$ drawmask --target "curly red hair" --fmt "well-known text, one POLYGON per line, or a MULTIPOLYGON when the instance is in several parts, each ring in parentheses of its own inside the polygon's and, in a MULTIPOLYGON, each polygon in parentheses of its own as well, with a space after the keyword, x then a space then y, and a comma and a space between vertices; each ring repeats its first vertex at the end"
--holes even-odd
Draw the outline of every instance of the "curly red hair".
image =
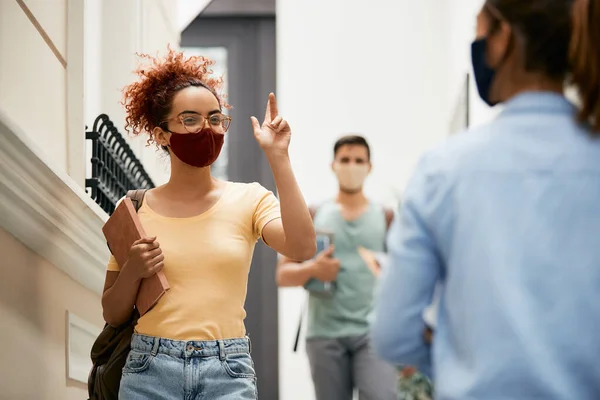
POLYGON ((139 68, 135 71, 140 79, 124 88, 123 92, 124 96, 122 102, 126 111, 126 131, 134 135, 138 135, 144 132, 149 135, 148 143, 155 142, 153 131, 154 128, 161 125, 170 111, 173 98, 178 91, 190 86, 205 87, 214 94, 222 108, 231 108, 225 101, 225 96, 220 93, 223 83, 223 77, 212 77, 213 72, 210 68, 215 62, 202 56, 195 56, 185 57, 183 53, 174 50, 169 47, 167 54, 163 57, 156 57, 146 54, 137 54, 142 61, 146 61, 149 65, 139 68))

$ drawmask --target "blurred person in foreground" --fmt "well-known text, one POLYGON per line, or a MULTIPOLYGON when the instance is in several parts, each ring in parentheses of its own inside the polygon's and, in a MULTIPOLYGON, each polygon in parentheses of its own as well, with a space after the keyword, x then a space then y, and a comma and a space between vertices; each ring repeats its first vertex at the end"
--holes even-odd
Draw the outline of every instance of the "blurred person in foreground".
POLYGON ((351 400, 354 388, 358 390, 359 400, 395 400, 397 379, 394 368, 375 355, 370 342, 369 333, 374 294, 380 267, 376 257, 384 252, 386 232, 393 217, 393 212, 369 200, 363 192, 363 185, 372 168, 370 147, 363 136, 349 135, 341 138, 334 144, 332 169, 338 180, 338 192, 335 198, 310 209, 316 231, 330 232, 333 236, 333 245, 323 250, 312 260, 301 263, 289 257, 281 257, 277 270, 277 282, 280 287, 305 286, 309 293, 308 322, 306 347, 317 400, 351 400), (309 282, 316 281, 332 285, 329 293, 313 291, 309 282))
POLYGON ((433 376, 436 400, 535 400, 600 400, 600 311, 598 296, 600 289, 600 81, 600 0, 487 0, 477 18, 477 36, 472 46, 472 61, 479 94, 490 105, 503 103, 503 110, 494 121, 453 138, 423 156, 406 191, 399 217, 392 225, 388 239, 389 265, 383 272, 373 331, 373 343, 380 356, 393 363, 413 365, 433 376), (441 283, 437 318, 432 349, 424 341, 422 311, 430 304, 437 281, 441 283), (573 106, 562 94, 566 79, 579 90, 580 106, 573 106))

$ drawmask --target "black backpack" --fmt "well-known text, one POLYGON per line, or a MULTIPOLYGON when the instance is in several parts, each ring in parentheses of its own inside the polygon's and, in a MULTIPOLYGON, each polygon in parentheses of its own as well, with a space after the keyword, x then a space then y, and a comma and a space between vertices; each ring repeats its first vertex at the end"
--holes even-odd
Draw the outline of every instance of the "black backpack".
MULTIPOLYGON (((88 378, 88 388, 89 400, 117 400, 120 386, 122 371, 131 348, 131 341, 139 315, 138 311, 134 309, 130 320, 126 323, 118 327, 113 327, 107 324, 94 343, 91 350, 91 358, 93 365, 88 378)), ((131 199, 137 212, 142 203, 146 190, 132 190, 127 193, 127 197, 131 199)))

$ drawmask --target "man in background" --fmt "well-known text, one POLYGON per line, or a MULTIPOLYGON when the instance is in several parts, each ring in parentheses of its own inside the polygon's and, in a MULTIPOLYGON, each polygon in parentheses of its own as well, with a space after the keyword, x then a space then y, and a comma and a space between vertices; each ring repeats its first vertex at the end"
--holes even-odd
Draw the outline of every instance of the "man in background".
POLYGON ((333 239, 333 245, 324 249, 311 261, 300 263, 284 257, 280 258, 277 270, 277 282, 280 287, 303 286, 309 288, 308 324, 306 346, 317 400, 351 400, 355 387, 361 400, 389 400, 396 399, 397 374, 395 368, 376 357, 371 347, 369 335, 369 324, 378 272, 376 263, 371 262, 374 254, 384 252, 387 229, 393 217, 394 212, 368 200, 363 191, 363 184, 371 170, 371 157, 369 145, 363 137, 353 135, 340 138, 334 145, 334 159, 331 168, 338 178, 339 189, 336 197, 310 209, 316 230, 329 233, 333 239), (319 281, 331 289, 318 292, 312 289, 319 281))

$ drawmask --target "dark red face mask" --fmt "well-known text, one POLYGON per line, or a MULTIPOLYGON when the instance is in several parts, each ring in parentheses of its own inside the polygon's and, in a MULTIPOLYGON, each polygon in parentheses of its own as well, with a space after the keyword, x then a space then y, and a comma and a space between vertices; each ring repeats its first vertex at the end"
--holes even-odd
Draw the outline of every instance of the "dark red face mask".
POLYGON ((218 157, 224 143, 224 134, 217 133, 208 128, 206 128, 197 133, 191 133, 183 134, 171 132, 170 146, 175 156, 185 163, 198 168, 210 166, 218 157))

